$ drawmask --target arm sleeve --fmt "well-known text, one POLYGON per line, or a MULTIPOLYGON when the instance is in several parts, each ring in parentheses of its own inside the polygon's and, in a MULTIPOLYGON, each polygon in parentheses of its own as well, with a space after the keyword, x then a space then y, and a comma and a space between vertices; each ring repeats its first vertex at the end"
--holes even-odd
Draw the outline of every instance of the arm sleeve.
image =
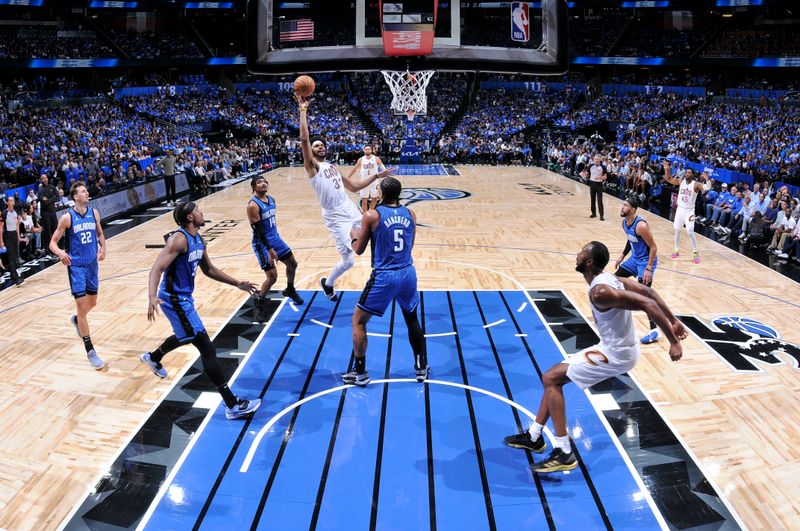
POLYGON ((251 226, 257 239, 269 250, 271 249, 267 239, 266 232, 262 223, 258 221, 257 223, 251 224, 251 226))

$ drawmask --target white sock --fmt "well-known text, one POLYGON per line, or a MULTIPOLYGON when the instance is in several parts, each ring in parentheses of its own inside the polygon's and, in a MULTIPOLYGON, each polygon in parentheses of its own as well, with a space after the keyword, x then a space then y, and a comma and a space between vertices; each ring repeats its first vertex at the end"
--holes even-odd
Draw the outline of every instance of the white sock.
POLYGON ((540 437, 544 426, 534 421, 530 427, 528 432, 532 440, 535 441, 540 437))
POLYGON ((693 252, 697 253, 698 247, 697 249, 697 244, 695 234, 694 232, 690 232, 689 234, 693 251, 693 252))
POLYGON ((341 260, 336 263, 326 281, 326 286, 333 287, 336 280, 344 273, 351 268, 352 268, 355 263, 354 252, 350 251, 347 255, 343 256, 341 260))
POLYGON ((674 247, 676 250, 679 249, 680 245, 681 234, 679 230, 677 231, 675 231, 675 238, 674 236, 675 247, 674 247))
POLYGON ((563 453, 567 454, 572 452, 571 444, 569 440, 569 435, 561 437, 555 437, 554 446, 557 448, 561 449, 563 453))

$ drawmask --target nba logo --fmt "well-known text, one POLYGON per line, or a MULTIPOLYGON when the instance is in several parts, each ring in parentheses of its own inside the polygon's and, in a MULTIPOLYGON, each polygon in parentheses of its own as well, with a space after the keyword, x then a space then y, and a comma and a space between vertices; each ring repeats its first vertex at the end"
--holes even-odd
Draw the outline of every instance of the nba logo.
POLYGON ((511 2, 511 40, 517 42, 529 42, 529 4, 526 2, 511 2))

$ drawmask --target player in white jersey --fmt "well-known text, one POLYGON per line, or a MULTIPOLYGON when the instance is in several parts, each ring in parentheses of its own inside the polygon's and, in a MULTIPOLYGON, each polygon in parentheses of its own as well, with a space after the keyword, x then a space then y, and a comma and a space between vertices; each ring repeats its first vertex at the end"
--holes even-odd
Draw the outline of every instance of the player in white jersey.
POLYGON ((394 173, 394 168, 385 169, 366 178, 355 180, 343 177, 336 166, 326 161, 327 147, 324 139, 320 137, 310 138, 307 116, 307 112, 310 102, 305 98, 295 94, 300 109, 300 139, 305 169, 321 205, 323 220, 333 237, 341 259, 333 268, 329 276, 321 278, 321 286, 326 296, 332 301, 337 299, 334 287, 335 280, 355 264, 355 254, 352 249, 353 237, 353 229, 360 230, 362 215, 347 195, 347 191, 356 192, 369 185, 378 179, 394 173))
POLYGON ((506 437, 503 441, 509 446, 526 449, 541 454, 547 446, 541 433, 548 419, 552 418, 555 434, 553 452, 542 462, 532 465, 535 472, 544 473, 574 469, 578 464, 568 437, 563 386, 571 381, 584 390, 606 379, 620 375, 633 369, 639 357, 639 348, 631 310, 641 310, 654 320, 670 342, 669 355, 674 362, 682 358, 682 347, 679 341, 688 336, 685 328, 653 289, 638 282, 633 278, 620 278, 603 271, 609 260, 609 251, 602 242, 592 241, 584 246, 576 257, 576 270, 582 274, 589 285, 589 297, 593 315, 600 338, 600 344, 589 348, 550 368, 542 377, 544 392, 535 421, 527 432, 506 437))
MULTIPOLYGON (((352 179, 355 173, 359 172, 362 180, 366 179, 373 175, 383 171, 385 168, 380 158, 372 153, 372 146, 366 144, 363 148, 364 155, 358 159, 357 163, 348 175, 348 179, 352 179)), ((360 199, 360 205, 362 213, 370 209, 375 209, 377 205, 380 195, 379 188, 379 182, 377 179, 369 185, 363 188, 359 191, 360 199)))
MULTIPOLYGON (((693 263, 700 263, 700 259, 694 230, 695 218, 695 204, 698 194, 702 193, 704 189, 703 183, 694 180, 694 174, 692 168, 687 168, 683 179, 671 177, 669 161, 664 160, 665 180, 675 186, 679 186, 679 190, 674 220, 675 246, 671 258, 679 258, 679 252, 681 233, 681 229, 685 228, 690 238, 693 250, 693 263)), ((708 182, 708 175, 702 171, 701 176, 704 182, 708 182)))

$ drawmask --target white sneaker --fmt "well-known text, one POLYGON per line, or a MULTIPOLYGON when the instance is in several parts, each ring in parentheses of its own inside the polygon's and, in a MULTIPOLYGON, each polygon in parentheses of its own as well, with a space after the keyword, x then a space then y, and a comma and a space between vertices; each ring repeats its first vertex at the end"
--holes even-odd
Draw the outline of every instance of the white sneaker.
POLYGON ((784 253, 782 252, 777 255, 777 257, 780 259, 788 259, 788 253, 784 253))

